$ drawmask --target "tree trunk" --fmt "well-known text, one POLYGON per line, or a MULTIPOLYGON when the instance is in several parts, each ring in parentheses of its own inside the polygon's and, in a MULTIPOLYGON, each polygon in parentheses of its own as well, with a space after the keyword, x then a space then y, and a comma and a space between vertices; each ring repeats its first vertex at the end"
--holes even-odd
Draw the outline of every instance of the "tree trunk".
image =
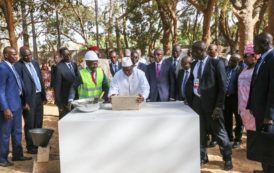
POLYGON ((29 48, 29 38, 28 31, 27 20, 26 9, 26 5, 25 1, 21 1, 20 5, 21 5, 22 22, 23 34, 23 44, 24 46, 28 46, 29 48))
POLYGON ((269 16, 268 23, 268 30, 272 35, 274 38, 274 0, 269 0, 268 5, 268 18, 269 16))
POLYGON ((36 32, 34 22, 34 18, 33 13, 34 11, 33 6, 30 13, 32 28, 33 43, 33 56, 37 61, 38 59, 38 54, 37 45, 36 36, 36 32))
POLYGON ((196 12, 194 23, 192 35, 193 36, 191 41, 190 44, 191 46, 196 39, 197 41, 197 36, 196 32, 197 34, 196 30, 198 22, 199 13, 200 13, 197 9, 196 12))
POLYGON ((172 20, 168 14, 168 13, 165 8, 166 4, 164 4, 162 3, 166 1, 157 0, 158 11, 159 11, 163 29, 163 37, 161 41, 163 45, 164 53, 165 55, 169 55, 170 53, 170 38, 172 31, 172 20))
POLYGON ((112 20, 113 22, 112 10, 113 6, 112 8, 112 0, 109 0, 109 8, 110 6, 109 14, 108 29, 108 37, 109 47, 112 48, 113 48, 112 33, 112 20))
POLYGON ((9 36, 9 41, 11 46, 15 48, 17 50, 18 48, 17 43, 17 39, 15 33, 14 19, 13 14, 13 9, 12 4, 13 6, 13 0, 3 0, 1 3, 1 9, 3 10, 5 18, 7 25, 8 32, 9 36))
POLYGON ((122 55, 121 52, 122 54, 121 48, 120 33, 118 19, 116 19, 115 26, 116 36, 116 40, 117 50, 121 58, 122 55))
POLYGON ((207 7, 203 12, 204 16, 203 25, 203 29, 202 29, 203 31, 202 40, 208 44, 206 45, 209 45, 211 40, 211 34, 210 25, 211 19, 213 12, 214 8, 215 0, 208 0, 207 7))
POLYGON ((240 16, 237 16, 239 23, 239 50, 240 54, 243 54, 245 45, 248 43, 253 42, 254 32, 254 26, 257 21, 257 20, 253 18, 253 5, 255 2, 255 0, 250 0, 250 2, 248 3, 246 3, 246 7, 244 11, 241 12, 244 13, 240 16))
POLYGON ((128 40, 126 30, 126 20, 127 19, 123 18, 123 35, 125 44, 125 48, 129 48, 128 40))
POLYGON ((59 18, 58 11, 56 8, 55 12, 56 16, 56 22, 57 36, 57 49, 58 51, 61 46, 61 40, 60 27, 60 23, 59 18))

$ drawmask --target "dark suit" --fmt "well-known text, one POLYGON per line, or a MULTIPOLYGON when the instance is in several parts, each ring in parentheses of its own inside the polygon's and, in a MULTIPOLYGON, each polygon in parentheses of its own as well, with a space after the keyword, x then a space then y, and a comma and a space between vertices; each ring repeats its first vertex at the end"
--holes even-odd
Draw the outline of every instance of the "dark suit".
POLYGON ((71 88, 73 87, 73 88, 76 92, 75 98, 73 99, 77 99, 77 88, 80 84, 81 82, 81 78, 76 64, 72 62, 71 62, 74 71, 72 72, 64 61, 62 60, 61 62, 57 64, 56 68, 55 85, 55 102, 58 107, 59 111, 59 119, 63 118, 70 110, 68 107, 68 101, 70 93, 71 88))
POLYGON ((156 66, 155 62, 148 65, 146 75, 148 81, 150 86, 150 92, 149 97, 148 97, 151 102, 162 101, 169 101, 170 98, 175 98, 175 75, 173 71, 170 67, 170 65, 168 61, 163 60, 161 65, 160 72, 160 76, 157 80, 156 73, 156 66))
POLYGON ((182 69, 181 64, 181 59, 183 58, 179 57, 177 59, 177 63, 175 66, 174 61, 175 59, 172 57, 170 57, 164 60, 167 61, 170 66, 170 69, 171 67, 176 77, 178 76, 179 69, 180 71, 182 69))
MULTIPOLYGON (((256 74, 257 68, 258 70, 258 65, 260 61, 258 60, 253 73, 248 103, 247 105, 247 109, 250 109, 255 118, 256 124, 256 128, 259 132, 263 124, 264 119, 266 118, 272 120, 274 120, 274 50, 272 50, 262 61, 262 63, 259 69, 258 74, 256 74)), ((274 172, 274 164, 273 162, 272 166, 265 164, 263 164, 263 168, 265 173, 270 173, 274 172)))
POLYGON ((118 68, 116 72, 115 72, 112 67, 112 63, 109 64, 111 74, 112 74, 113 77, 117 71, 119 71, 122 67, 121 63, 119 61, 118 63, 118 68))
POLYGON ((33 145, 29 130, 35 128, 42 128, 43 120, 43 103, 46 99, 45 92, 43 87, 42 80, 41 71, 37 62, 33 60, 30 62, 33 66, 34 67, 40 82, 41 88, 41 92, 36 92, 36 87, 33 76, 32 75, 24 63, 22 59, 15 64, 15 68, 22 80, 24 84, 24 89, 26 96, 26 103, 30 105, 30 109, 29 111, 23 110, 23 115, 25 123, 24 129, 27 148, 29 150, 33 149, 35 146, 33 145))
MULTIPOLYGON (((185 96, 183 96, 182 91, 182 86, 185 74, 185 70, 181 69, 178 73, 178 76, 176 80, 176 99, 179 100, 185 100, 185 96)), ((188 75, 190 75, 189 73, 188 75)))
POLYGON ((217 139, 217 141, 220 146, 221 152, 225 161, 231 159, 231 153, 232 155, 231 146, 228 137, 227 133, 224 126, 224 118, 221 113, 220 118, 213 120, 212 116, 213 110, 217 107, 222 108, 224 107, 225 89, 225 83, 226 79, 225 70, 224 64, 218 60, 212 59, 213 58, 208 58, 204 68, 200 82, 200 97, 196 96, 193 90, 194 78, 194 74, 193 72, 197 61, 192 63, 191 73, 188 81, 186 85, 186 97, 187 101, 191 108, 199 114, 200 118, 200 131, 201 153, 201 159, 207 160, 206 142, 206 130, 209 126, 213 131, 217 139))
MULTIPOLYGON (((13 158, 18 158, 23 156, 23 151, 21 143, 22 135, 22 105, 19 86, 17 82, 16 78, 13 72, 6 62, 4 61, 0 63, 0 128, 0 162, 3 163, 7 162, 9 150, 9 143, 10 135, 12 138, 12 150, 13 158), (12 119, 6 120, 3 112, 9 108, 13 115, 12 119)), ((23 85, 22 81, 18 80, 21 84, 22 87, 23 85)))
POLYGON ((139 62, 137 68, 141 70, 145 73, 146 73, 147 69, 147 65, 143 63, 139 62))
POLYGON ((230 81, 226 81, 226 87, 225 106, 224 113, 225 125, 230 141, 239 142, 241 142, 242 133, 243 129, 243 126, 241 118, 238 112, 238 77, 241 71, 241 68, 242 67, 238 66, 233 69, 229 68, 231 67, 226 67, 227 80, 229 80, 230 81), (234 130, 235 134, 233 139, 233 113, 235 118, 236 124, 236 126, 234 130))

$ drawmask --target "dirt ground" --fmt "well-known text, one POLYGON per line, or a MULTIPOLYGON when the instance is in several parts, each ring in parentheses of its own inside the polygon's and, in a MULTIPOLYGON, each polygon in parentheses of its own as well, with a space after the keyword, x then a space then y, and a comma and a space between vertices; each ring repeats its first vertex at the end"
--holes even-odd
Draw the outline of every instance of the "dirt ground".
MULTIPOLYGON (((260 163, 250 161, 246 159, 246 136, 244 135, 243 139, 243 143, 239 149, 233 150, 233 163, 234 167, 232 171, 223 171, 223 163, 222 159, 220 155, 219 148, 217 147, 209 149, 208 154, 209 152, 209 163, 203 166, 201 170, 202 173, 227 173, 225 172, 234 173, 251 173, 255 170, 260 170, 261 168, 260 163)), ((58 130, 58 116, 57 107, 50 105, 46 105, 44 111, 45 114, 44 119, 44 128, 50 128, 54 129, 54 133, 50 143, 51 148, 50 153, 51 157, 55 157, 56 158, 59 154, 58 130)), ((29 161, 19 162, 14 162, 14 166, 6 168, 0 167, 0 173, 31 173, 33 166, 33 160, 29 161)), ((31 156, 35 159, 36 156, 25 153, 26 156, 31 156)), ((25 145, 23 138, 23 147, 25 145)))

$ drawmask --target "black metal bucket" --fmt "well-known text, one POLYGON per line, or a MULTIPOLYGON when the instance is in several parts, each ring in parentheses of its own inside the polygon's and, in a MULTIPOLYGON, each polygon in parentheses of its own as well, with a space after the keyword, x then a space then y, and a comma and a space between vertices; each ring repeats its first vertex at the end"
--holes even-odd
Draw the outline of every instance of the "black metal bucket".
POLYGON ((33 143, 35 146, 39 146, 46 147, 48 144, 51 138, 54 131, 55 130, 44 128, 37 128, 29 130, 33 143))

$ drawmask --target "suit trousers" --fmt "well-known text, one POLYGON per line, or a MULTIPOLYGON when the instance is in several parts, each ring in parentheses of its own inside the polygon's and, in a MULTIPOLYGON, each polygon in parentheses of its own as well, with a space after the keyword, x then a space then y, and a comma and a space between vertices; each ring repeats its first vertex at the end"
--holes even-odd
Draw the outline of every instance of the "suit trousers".
POLYGON ((36 146, 34 146, 30 135, 29 130, 35 128, 42 128, 43 122, 43 104, 42 97, 41 93, 36 93, 33 99, 33 101, 31 105, 30 104, 30 109, 29 111, 23 110, 23 116, 25 124, 24 128, 26 144, 27 145, 27 149, 30 150, 34 148, 36 148, 36 146))
POLYGON ((59 120, 63 118, 66 114, 67 114, 72 110, 67 106, 69 105, 60 105, 62 106, 58 106, 59 116, 59 120))
POLYGON ((262 163, 262 166, 264 173, 274 173, 274 165, 266 164, 267 163, 262 163))
POLYGON ((21 108, 17 110, 12 112, 13 116, 13 118, 9 120, 4 119, 3 112, 0 112, 0 158, 0 162, 7 162, 9 150, 9 145, 10 135, 12 139, 12 154, 14 158, 17 157, 22 157, 23 155, 23 151, 21 142, 22 138, 22 110, 21 108))
POLYGON ((220 151, 223 157, 223 160, 231 160, 232 149, 231 146, 224 124, 224 119, 222 115, 221 116, 221 117, 215 120, 212 119, 211 115, 206 114, 202 107, 202 102, 200 98, 196 96, 194 96, 192 106, 195 112, 199 115, 200 123, 200 145, 201 159, 206 160, 208 159, 207 150, 206 148, 207 144, 206 131, 208 126, 211 127, 212 131, 213 131, 213 135, 215 135, 216 139, 217 142, 220 147, 220 151))
POLYGON ((243 125, 242 120, 239 114, 238 114, 237 95, 231 95, 225 97, 225 106, 224 113, 225 127, 229 137, 230 141, 234 141, 237 142, 237 141, 241 142, 242 135, 243 129, 243 125), (234 131, 234 138, 233 135, 233 113, 235 118, 236 123, 234 131))

